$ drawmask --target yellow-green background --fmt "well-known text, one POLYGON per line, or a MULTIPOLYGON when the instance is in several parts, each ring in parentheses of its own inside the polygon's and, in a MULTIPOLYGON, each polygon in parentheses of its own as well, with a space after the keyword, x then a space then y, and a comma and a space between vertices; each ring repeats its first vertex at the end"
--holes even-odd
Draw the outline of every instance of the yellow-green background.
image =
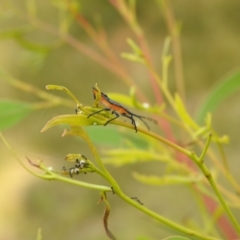
MULTIPOLYGON (((37 229, 41 227, 44 240, 107 239, 102 223, 104 204, 97 205, 100 193, 57 182, 42 181, 30 175, 13 159, 4 145, 0 143, 0 239, 6 240, 29 239, 36 239, 37 229)), ((187 105, 191 115, 196 116, 199 107, 211 88, 233 70, 239 69, 240 59, 240 4, 239 0, 187 1, 176 0, 171 2, 174 13, 181 26, 181 36, 187 105)), ((43 89, 48 84, 65 85, 86 105, 92 105, 92 96, 91 87, 97 82, 104 92, 117 92, 128 94, 129 88, 117 77, 71 47, 64 45, 51 53, 41 65, 34 65, 34 54, 25 50, 12 39, 0 41, 0 65, 18 79, 43 89)), ((67 154, 80 152, 87 156, 91 156, 85 144, 69 137, 61 138, 62 129, 56 128, 40 134, 41 129, 49 119, 59 114, 74 112, 74 103, 72 108, 48 108, 34 113, 15 126, 3 132, 12 146, 24 160, 26 155, 32 159, 43 159, 45 164, 59 170, 63 165, 70 166, 63 160, 67 154)), ((150 173, 153 168, 161 175, 161 164, 152 163, 148 165, 142 164, 118 168, 107 167, 129 196, 137 196, 147 206, 168 218, 184 224, 194 219, 201 225, 194 197, 186 186, 156 187, 143 186, 132 179, 131 174, 133 170, 150 173)), ((109 223, 110 230, 120 239, 157 239, 172 234, 154 221, 123 202, 111 193, 108 197, 112 207, 109 223)), ((134 35, 108 1, 89 0, 80 2, 82 14, 93 23, 100 17, 108 35, 109 41, 117 55, 130 50, 125 40, 134 35)), ((240 121, 239 92, 224 101, 213 115, 214 128, 221 134, 228 134, 231 140, 226 149, 232 174, 239 179, 239 127, 240 121)), ((159 10, 155 1, 138 0, 137 13, 139 20, 145 31, 156 69, 161 73, 161 57, 164 40, 168 33, 162 14, 159 10)), ((150 102, 155 103, 147 72, 142 65, 121 60, 135 81, 145 92, 150 102)), ((49 1, 42 0, 37 3, 39 17, 50 24, 57 26, 58 13, 49 1)), ((36 101, 36 97, 18 90, 1 80, 0 98, 36 101)), ((16 16, 12 18, 0 18, 0 32, 28 23, 16 16)), ((28 38, 39 43, 47 43, 52 41, 55 37, 37 30, 28 38)), ((87 37, 77 24, 73 24, 71 31, 77 38, 96 49, 93 42, 87 37)), ((93 174, 81 175, 77 178, 91 182, 104 182, 93 174)), ((170 69, 170 87, 172 91, 176 90, 172 65, 170 69)), ((10 1, 24 11, 25 1, 10 1)), ((0 5, 4 5, 7 0, 1 0, 0 5)))

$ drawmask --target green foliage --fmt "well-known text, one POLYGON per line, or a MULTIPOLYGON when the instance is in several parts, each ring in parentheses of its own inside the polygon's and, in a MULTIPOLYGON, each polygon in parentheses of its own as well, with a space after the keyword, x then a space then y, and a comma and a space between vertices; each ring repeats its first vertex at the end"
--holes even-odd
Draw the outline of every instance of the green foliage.
POLYGON ((19 101, 7 100, 1 100, 0 103, 0 129, 2 130, 11 127, 19 122, 30 114, 33 110, 33 109, 29 103, 24 103, 19 101))
MULTIPOLYGON (((81 11, 80 2, 76 0, 66 1, 54 0, 50 1, 58 15, 58 23, 54 26, 41 20, 38 10, 38 2, 33 0, 26 0, 27 14, 13 7, 16 16, 28 23, 21 27, 14 27, 0 32, 0 39, 5 40, 12 39, 35 58, 39 67, 50 53, 66 43, 82 54, 89 57, 124 82, 130 91, 129 95, 113 92, 107 93, 108 97, 113 100, 104 104, 100 88, 96 84, 95 88, 97 92, 92 103, 86 106, 81 103, 86 101, 82 96, 80 100, 69 90, 65 86, 47 85, 46 90, 63 91, 76 103, 76 113, 75 115, 73 102, 65 98, 56 96, 54 92, 49 93, 17 79, 1 69, 1 78, 14 87, 39 97, 39 101, 35 103, 23 103, 18 101, 6 100, 0 100, 0 130, 12 127, 34 111, 48 107, 63 106, 71 107, 72 114, 66 114, 53 117, 43 127, 42 132, 56 126, 62 125, 66 127, 62 136, 68 135, 86 142, 94 159, 86 159, 79 148, 79 153, 69 153, 65 159, 73 165, 70 169, 65 168, 60 172, 46 166, 43 161, 35 162, 27 158, 31 167, 39 169, 40 173, 32 170, 19 158, 1 133, 0 137, 13 155, 26 170, 35 176, 44 180, 55 180, 100 192, 100 199, 105 205, 103 224, 107 236, 112 240, 116 239, 108 227, 108 221, 112 206, 107 198, 107 193, 113 193, 123 201, 146 215, 160 224, 181 236, 172 236, 165 239, 172 240, 196 239, 213 240, 219 239, 219 228, 224 230, 220 216, 231 228, 235 235, 240 235, 240 225, 229 206, 239 208, 239 199, 235 195, 240 192, 240 186, 229 171, 227 158, 224 151, 223 144, 229 143, 229 137, 225 135, 221 136, 217 133, 212 125, 212 113, 229 96, 239 90, 240 84, 240 76, 238 72, 228 78, 214 89, 200 108, 197 120, 193 118, 187 108, 182 72, 181 51, 179 41, 179 23, 175 20, 168 1, 157 1, 161 12, 166 20, 170 36, 166 37, 161 56, 162 63, 160 75, 153 61, 148 46, 144 30, 140 25, 136 14, 137 0, 123 1, 119 0, 109 1, 122 17, 131 30, 134 37, 126 38, 131 52, 119 54, 125 60, 139 64, 149 75, 148 87, 152 89, 153 97, 156 103, 152 105, 145 103, 146 95, 119 59, 119 55, 111 47, 104 29, 98 22, 97 27, 93 26, 81 11), (200 229, 194 219, 189 221, 194 223, 190 226, 183 221, 176 223, 151 210, 142 203, 138 198, 126 195, 114 176, 107 169, 108 163, 118 168, 139 163, 145 165, 143 169, 132 172, 132 177, 139 185, 143 184, 157 187, 181 184, 189 188, 194 195, 190 201, 196 200, 198 207, 195 211, 205 226, 200 229), (84 179, 80 181, 69 177, 88 172, 99 175, 107 185, 88 183, 84 179), (151 119, 151 113, 158 121, 159 126, 149 131, 140 125, 136 115, 138 111, 147 120, 151 119), (71 32, 71 27, 76 25, 81 28, 97 47, 87 46, 88 42, 75 37, 71 32), (44 43, 35 38, 28 37, 38 29, 54 36, 54 40, 44 43), (171 91, 168 77, 169 65, 174 62, 176 93, 171 91), (163 173, 148 174, 143 171, 153 163, 157 170, 161 168, 163 173), (116 112, 120 113, 121 117, 109 122, 112 118, 117 117, 116 112), (222 184, 226 180, 232 190, 222 184), (107 107, 109 111, 101 111, 103 106, 107 107), (126 109, 117 104, 113 101, 121 103, 126 109), (213 207, 209 202, 213 202, 218 208, 213 207), (135 132, 134 120, 138 131, 135 132), (96 144, 102 151, 98 151, 96 144)), ((38 229, 37 240, 42 240, 41 229, 38 229)), ((85 82, 81 82, 80 87, 85 87, 85 82)), ((229 238, 227 230, 224 234, 229 238)))
POLYGON ((62 116, 58 116, 50 120, 47 124, 41 131, 43 132, 52 127, 61 124, 63 124, 76 126, 80 125, 81 126, 85 126, 94 125, 95 123, 94 119, 90 118, 85 117, 87 116, 79 115, 81 116, 75 115, 60 115, 62 116))
POLYGON ((186 176, 172 175, 168 175, 161 177, 154 175, 148 175, 140 174, 136 172, 133 172, 132 174, 135 179, 144 184, 151 185, 155 185, 162 186, 166 185, 166 186, 170 185, 181 184, 186 184, 195 183, 201 181, 203 181, 204 177, 202 175, 196 176, 186 176))
POLYGON ((97 127, 91 128, 86 128, 86 131, 91 139, 94 143, 103 146, 109 146, 116 147, 120 145, 124 136, 123 134, 117 131, 115 131, 115 129, 111 127, 95 126, 97 127))
POLYGON ((209 93, 206 99, 203 103, 198 112, 198 114, 197 119, 199 123, 202 123, 206 117, 208 113, 213 113, 215 109, 219 107, 224 100, 228 97, 233 94, 240 89, 240 72, 235 72, 237 73, 232 74, 216 85, 213 90, 209 93))

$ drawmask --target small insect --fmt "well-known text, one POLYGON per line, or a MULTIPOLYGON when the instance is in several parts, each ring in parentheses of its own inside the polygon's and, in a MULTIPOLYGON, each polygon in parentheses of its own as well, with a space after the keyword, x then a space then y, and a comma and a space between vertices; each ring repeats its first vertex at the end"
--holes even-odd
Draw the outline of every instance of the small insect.
MULTIPOLYGON (((77 159, 76 158, 76 163, 74 167, 69 168, 68 172, 71 177, 76 174, 77 175, 79 174, 81 169, 87 168, 89 165, 86 160, 82 159, 80 161, 77 159)), ((67 172, 67 170, 64 166, 62 170, 63 172, 67 172)), ((86 172, 85 173, 86 175, 86 172)))
MULTIPOLYGON (((119 103, 112 100, 105 94, 102 92, 101 91, 101 96, 99 101, 101 104, 105 106, 106 107, 89 115, 88 118, 103 111, 111 111, 115 116, 107 121, 104 125, 105 126, 112 121, 118 118, 119 118, 120 114, 122 116, 130 119, 132 124, 133 125, 136 132, 137 132, 137 127, 134 118, 135 117, 139 118, 144 124, 147 128, 149 131, 150 129, 148 125, 143 119, 148 120, 156 124, 157 124, 157 121, 151 118, 143 116, 138 115, 131 112, 120 104, 119 103)), ((98 90, 92 86, 94 99, 96 99, 96 95, 98 92, 98 90)))
POLYGON ((88 164, 86 160, 82 159, 79 161, 77 158, 75 167, 81 169, 87 168, 89 164, 88 164))
POLYGON ((139 204, 144 205, 137 197, 131 197, 131 199, 132 199, 139 203, 139 204))
POLYGON ((74 174, 77 174, 78 176, 79 172, 79 168, 76 167, 73 167, 69 168, 68 172, 69 170, 69 174, 72 178, 74 174))

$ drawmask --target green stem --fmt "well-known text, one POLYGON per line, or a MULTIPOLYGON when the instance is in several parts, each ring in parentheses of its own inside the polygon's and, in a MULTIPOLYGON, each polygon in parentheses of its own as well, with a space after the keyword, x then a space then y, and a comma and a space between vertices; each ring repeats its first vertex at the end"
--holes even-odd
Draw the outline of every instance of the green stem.
POLYGON ((211 141, 212 135, 212 133, 210 133, 206 143, 202 152, 198 160, 198 161, 202 163, 205 156, 209 147, 211 141))
POLYGON ((26 167, 17 155, 5 138, 1 132, 0 133, 0 137, 6 146, 10 151, 11 153, 23 168, 30 173, 37 177, 41 176, 40 175, 40 174, 35 173, 26 167))
POLYGON ((88 183, 77 180, 72 179, 61 176, 62 175, 53 174, 50 178, 49 176, 49 180, 57 180, 71 184, 72 184, 83 187, 96 190, 107 192, 112 192, 112 189, 110 187, 99 185, 88 183))
POLYGON ((212 134, 210 133, 206 143, 202 152, 199 158, 197 157, 195 153, 193 153, 190 157, 198 166, 201 170, 205 176, 211 186, 217 197, 223 207, 229 218, 235 227, 238 233, 240 234, 240 227, 238 223, 227 204, 226 203, 219 190, 209 170, 205 164, 203 160, 203 159, 205 156, 211 140, 212 134))
MULTIPOLYGON (((240 233, 240 227, 238 223, 224 200, 213 179, 210 172, 206 166, 203 161, 203 159, 205 156, 211 141, 211 134, 209 134, 209 137, 199 158, 198 158, 194 152, 191 152, 160 136, 154 133, 153 133, 141 128, 138 128, 138 132, 141 132, 160 141, 165 144, 175 149, 176 150, 181 152, 190 158, 196 163, 207 179, 215 193, 220 202, 228 215, 231 221, 234 225, 238 232, 240 233)), ((112 123, 117 125, 121 125, 132 129, 135 128, 129 124, 122 122, 118 121, 113 121, 112 123)))
MULTIPOLYGON (((149 131, 144 129, 140 127, 138 127, 138 132, 140 132, 157 140, 173 148, 178 151, 183 153, 184 154, 189 157, 192 155, 192 152, 189 151, 172 142, 161 136, 149 131)), ((128 123, 116 120, 115 120, 111 122, 113 124, 123 126, 132 129, 134 129, 134 126, 128 123)))
POLYGON ((136 208, 148 215, 160 222, 178 231, 179 232, 188 236, 192 238, 190 239, 196 239, 213 240, 217 240, 217 238, 212 237, 204 235, 201 234, 192 230, 181 226, 163 217, 147 208, 135 201, 130 198, 121 192, 119 193, 120 192, 116 193, 125 201, 127 202, 136 208))
POLYGON ((120 191, 120 187, 108 171, 102 162, 101 158, 96 148, 87 134, 84 129, 78 126, 71 126, 71 131, 67 133, 73 135, 83 138, 86 141, 94 156, 96 160, 102 171, 98 170, 101 172, 103 172, 102 175, 111 185, 114 189, 116 191, 120 191))

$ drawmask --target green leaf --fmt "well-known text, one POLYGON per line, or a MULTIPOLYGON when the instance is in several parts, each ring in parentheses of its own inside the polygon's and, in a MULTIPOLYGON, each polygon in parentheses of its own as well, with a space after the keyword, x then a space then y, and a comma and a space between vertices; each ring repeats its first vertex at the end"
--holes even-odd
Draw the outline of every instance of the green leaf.
POLYGON ((0 100, 0 130, 8 128, 18 123, 19 122, 29 114, 33 110, 30 104, 25 103, 16 101, 8 100, 0 100))
POLYGON ((117 131, 116 127, 104 126, 97 126, 93 128, 87 128, 85 129, 88 134, 90 138, 94 143, 104 145, 119 146, 121 143, 123 139, 123 135, 118 131, 117 131))
POLYGON ((153 113, 159 113, 163 111, 165 107, 165 103, 160 106, 151 106, 147 103, 142 103, 137 101, 135 94, 135 90, 133 87, 130 92, 130 96, 122 94, 116 93, 107 93, 108 97, 113 100, 121 104, 125 107, 128 107, 142 110, 153 113))
POLYGON ((189 176, 170 175, 168 175, 161 177, 154 175, 145 175, 137 173, 138 172, 133 172, 133 174, 132 174, 135 179, 142 183, 150 185, 156 185, 160 186, 167 185, 180 184, 184 184, 196 182, 203 180, 203 176, 195 176, 197 175, 189 176))
POLYGON ((85 130, 88 134, 92 141, 97 144, 104 145, 119 147, 119 146, 124 144, 127 141, 142 149, 144 149, 148 147, 148 140, 143 138, 140 138, 139 135, 134 132, 125 129, 119 130, 116 126, 112 126, 108 125, 106 126, 95 126, 91 128, 86 128, 85 130))
POLYGON ((85 115, 74 115, 70 114, 72 115, 60 115, 51 119, 52 120, 48 121, 41 131, 42 132, 43 132, 52 127, 58 125, 66 124, 72 126, 86 126, 95 125, 96 123, 96 121, 92 118, 87 118, 87 116, 85 115))
POLYGON ((133 164, 141 162, 159 161, 163 162, 167 162, 169 161, 169 157, 164 155, 161 155, 152 151, 149 148, 146 152, 146 149, 140 148, 133 148, 135 147, 129 148, 121 148, 121 147, 116 149, 106 150, 105 153, 106 157, 104 159, 104 163, 109 164, 115 165, 116 166, 120 166, 128 164, 133 164))
POLYGON ((199 129, 199 127, 194 121, 191 117, 186 109, 184 104, 182 100, 178 94, 175 94, 175 100, 176 110, 178 114, 182 121, 190 126, 194 129, 199 129))
POLYGON ((124 106, 133 108, 135 107, 131 97, 128 96, 123 94, 115 93, 109 93, 107 94, 109 98, 124 105, 124 106))
POLYGON ((240 89, 240 72, 237 72, 228 77, 223 81, 216 86, 210 93, 202 105, 199 109, 197 119, 197 121, 202 124, 206 117, 208 112, 212 113, 221 103, 224 100, 229 96, 235 92, 240 89))

